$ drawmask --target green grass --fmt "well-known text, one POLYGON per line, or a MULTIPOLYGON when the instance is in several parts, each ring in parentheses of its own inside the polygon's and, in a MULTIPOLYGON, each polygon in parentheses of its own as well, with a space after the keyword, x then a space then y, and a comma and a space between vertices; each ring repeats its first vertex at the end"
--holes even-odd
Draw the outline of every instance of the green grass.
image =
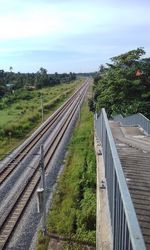
POLYGON ((0 100, 0 159, 3 158, 3 154, 6 154, 23 141, 31 132, 37 128, 41 122, 41 93, 43 97, 44 116, 44 120, 58 108, 73 92, 84 80, 77 80, 69 84, 61 84, 57 86, 49 87, 31 91, 27 90, 19 90, 15 92, 15 93, 5 97, 0 100))
MULTIPOLYGON (((48 232, 55 233, 62 236, 70 237, 70 238, 95 244, 96 238, 96 169, 95 156, 93 144, 93 115, 89 112, 87 102, 83 106, 81 113, 81 119, 78 123, 75 129, 70 143, 68 149, 68 153, 64 170, 60 177, 54 196, 52 204, 48 217, 47 224, 48 232)), ((64 244, 66 245, 64 249, 81 249, 76 247, 69 248, 69 244, 64 244)), ((42 244, 38 244, 37 250, 42 249, 46 249, 42 244)))

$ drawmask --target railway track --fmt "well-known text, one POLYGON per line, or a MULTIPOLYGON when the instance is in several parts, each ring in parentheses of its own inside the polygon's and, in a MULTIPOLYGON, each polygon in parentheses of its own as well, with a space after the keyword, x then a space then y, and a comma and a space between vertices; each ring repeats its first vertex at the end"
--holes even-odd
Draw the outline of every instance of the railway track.
MULTIPOLYGON (((2 224, 0 226, 0 250, 5 249, 11 237, 14 232, 17 225, 20 220, 23 213, 35 191, 40 181, 39 170, 40 158, 35 164, 33 170, 32 168, 32 172, 20 190, 16 198, 9 209, 7 215, 3 220, 2 224)), ((80 95, 76 95, 76 97, 70 104, 69 102, 70 107, 66 106, 67 111, 64 119, 62 119, 61 125, 58 127, 57 132, 53 136, 48 146, 44 148, 45 170, 48 168, 49 164, 50 161, 61 140, 76 112, 79 106, 82 101, 88 86, 86 83, 80 90, 80 95)))
POLYGON ((28 140, 27 141, 23 147, 11 158, 7 164, 4 164, 3 168, 0 169, 0 187, 8 177, 18 166, 21 161, 22 161, 35 145, 39 144, 38 143, 44 136, 58 121, 65 113, 67 108, 71 105, 76 97, 82 90, 86 84, 85 82, 66 102, 63 106, 62 106, 47 120, 33 136, 28 140))

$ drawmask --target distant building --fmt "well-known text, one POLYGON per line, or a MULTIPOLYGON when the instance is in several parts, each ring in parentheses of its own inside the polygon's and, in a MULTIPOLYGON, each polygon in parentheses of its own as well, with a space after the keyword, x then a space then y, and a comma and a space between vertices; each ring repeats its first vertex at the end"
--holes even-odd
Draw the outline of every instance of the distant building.
POLYGON ((36 86, 32 85, 25 85, 24 88, 28 90, 32 90, 36 89, 36 86))
POLYGON ((12 83, 8 83, 7 85, 6 83, 6 87, 8 90, 12 90, 13 89, 15 85, 12 83))

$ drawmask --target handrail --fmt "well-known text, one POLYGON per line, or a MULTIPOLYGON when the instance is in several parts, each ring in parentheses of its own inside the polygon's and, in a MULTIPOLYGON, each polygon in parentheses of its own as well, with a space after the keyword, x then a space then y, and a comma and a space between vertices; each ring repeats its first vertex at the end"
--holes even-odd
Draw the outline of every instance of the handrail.
POLYGON ((126 249, 126 250, 130 249, 135 250, 146 250, 145 244, 143 238, 139 225, 133 205, 123 172, 121 164, 114 141, 109 124, 107 116, 105 109, 102 109, 100 116, 95 120, 95 125, 96 133, 98 137, 101 141, 103 153, 105 168, 105 176, 107 184, 107 188, 109 203, 110 214, 111 218, 111 222, 113 238, 113 250, 122 250, 126 249))
POLYGON ((138 114, 134 114, 130 116, 124 117, 122 115, 118 115, 113 118, 115 122, 116 121, 120 122, 124 125, 137 125, 143 128, 146 133, 149 134, 150 134, 150 120, 147 118, 142 114, 140 113, 136 113, 138 114))

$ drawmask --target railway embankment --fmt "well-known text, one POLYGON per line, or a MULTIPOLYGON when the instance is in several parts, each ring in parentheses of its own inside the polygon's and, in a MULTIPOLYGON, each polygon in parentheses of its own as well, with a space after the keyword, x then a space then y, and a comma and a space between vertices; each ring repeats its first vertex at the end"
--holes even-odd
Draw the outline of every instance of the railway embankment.
POLYGON ((37 131, 31 139, 27 143, 26 147, 22 146, 22 150, 20 153, 21 147, 12 160, 11 158, 8 166, 6 162, 5 168, 0 170, 3 172, 0 187, 1 191, 0 194, 3 195, 3 201, 1 198, 0 209, 1 219, 2 219, 0 227, 0 249, 17 249, 22 250, 29 249, 30 245, 40 221, 42 214, 39 214, 37 208, 37 201, 36 188, 40 180, 39 161, 40 160, 39 147, 42 143, 44 147, 44 163, 46 174, 46 206, 50 203, 53 190, 60 168, 60 162, 63 158, 65 148, 69 139, 72 128, 78 114, 79 109, 87 89, 89 83, 85 82, 85 84, 58 110, 42 125, 42 129, 37 131), (25 168, 21 175, 17 176, 18 171, 20 171, 20 167, 25 168), (31 146, 38 152, 32 152, 31 146), (20 160, 20 155, 24 156, 22 160, 20 160), (29 157, 26 163, 24 158, 29 157), (27 153, 27 151, 30 147, 30 152, 27 153), (11 185, 12 189, 8 191, 11 185), (38 142, 35 140, 38 138, 38 142))
POLYGON ((80 118, 76 126, 68 148, 68 152, 64 164, 64 170, 59 178, 49 214, 47 218, 47 223, 48 237, 43 238, 41 233, 39 233, 38 244, 36 250, 45 249, 68 249, 69 246, 72 249, 95 249, 96 235, 96 169, 95 154, 93 142, 93 115, 89 111, 87 101, 86 101, 81 109, 80 118), (51 236, 55 234, 55 238, 51 236))

